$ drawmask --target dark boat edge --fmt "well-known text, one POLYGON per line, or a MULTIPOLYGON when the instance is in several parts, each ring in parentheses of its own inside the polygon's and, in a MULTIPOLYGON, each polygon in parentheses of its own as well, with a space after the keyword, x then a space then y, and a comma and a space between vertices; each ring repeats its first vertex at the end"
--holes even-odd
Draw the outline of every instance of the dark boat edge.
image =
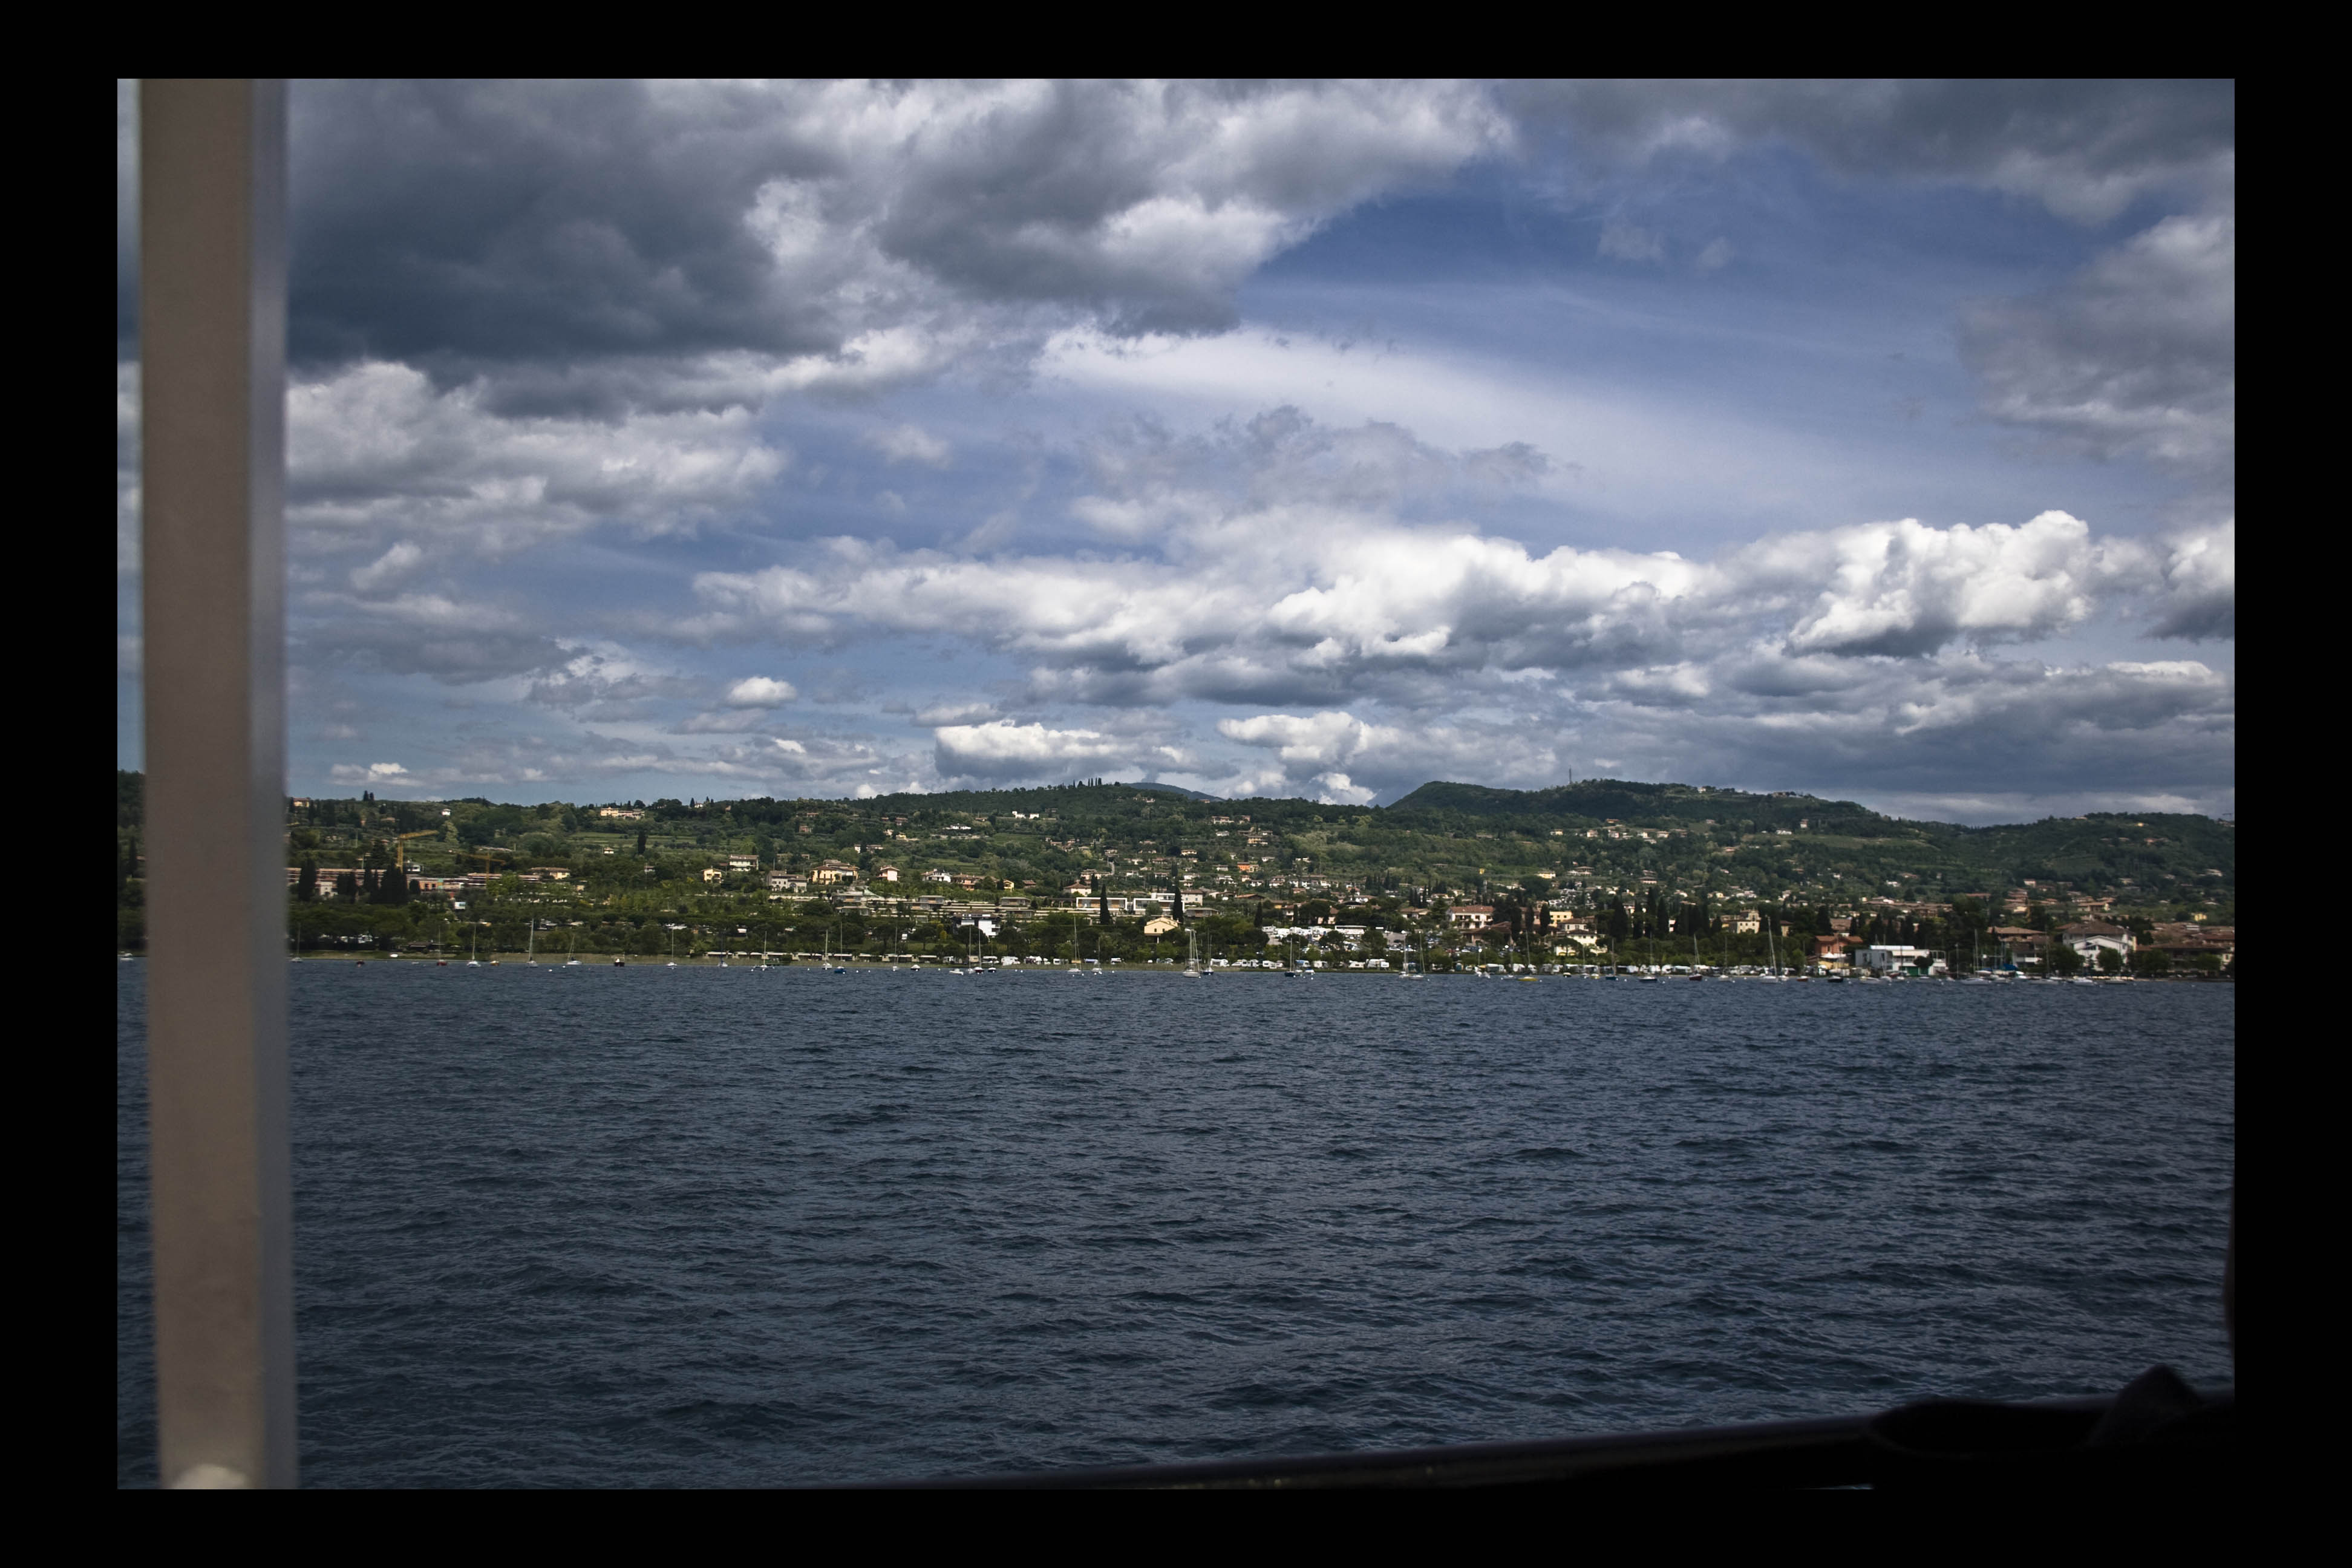
POLYGON ((869 1483, 877 1489, 1329 1489, 1366 1488, 1562 1487, 1603 1490, 1662 1489, 1706 1490, 2053 1486, 2169 1485, 2188 1475, 2217 1480, 2235 1461, 2234 1387, 2199 1391, 2197 1410, 2154 1434, 2103 1442, 2124 1395, 2022 1402, 1929 1401, 1869 1415, 1806 1419, 1540 1440, 1496 1442, 1360 1452, 1107 1467, 869 1483))

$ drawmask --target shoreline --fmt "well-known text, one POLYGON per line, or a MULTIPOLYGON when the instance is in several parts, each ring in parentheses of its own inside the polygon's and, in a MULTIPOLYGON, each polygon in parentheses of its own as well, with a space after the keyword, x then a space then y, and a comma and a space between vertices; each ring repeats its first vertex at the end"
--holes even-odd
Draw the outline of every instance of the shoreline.
MULTIPOLYGON (((780 956, 763 965, 758 956, 630 957, 616 964, 612 954, 540 960, 505 953, 478 960, 480 967, 560 969, 661 968, 757 968, 931 973, 966 976, 977 973, 1078 973, 1182 976, 1185 966, 1175 963, 1087 966, 1071 963, 1016 963, 889 961, 872 958, 780 956)), ((2235 983, 2233 974, 2204 974, 1973 977, 1969 976, 1837 977, 1782 975, 1777 983, 1867 984, 2114 984, 2235 983)), ((1615 973, 1484 973, 1473 968, 1421 971, 1415 977, 1526 981, 1624 981, 1656 983, 1759 983, 1770 977, 1750 973, 1643 973, 1631 966, 1615 973)), ((358 966, 376 963, 461 968, 474 962, 460 955, 403 952, 364 954, 316 952, 289 955, 289 962, 358 966)), ((1406 979, 1402 971, 1339 967, 1295 971, 1277 966, 1202 966, 1202 977, 1279 976, 1302 974, 1316 978, 1406 979)), ((146 954, 117 951, 118 963, 142 960, 146 954)))

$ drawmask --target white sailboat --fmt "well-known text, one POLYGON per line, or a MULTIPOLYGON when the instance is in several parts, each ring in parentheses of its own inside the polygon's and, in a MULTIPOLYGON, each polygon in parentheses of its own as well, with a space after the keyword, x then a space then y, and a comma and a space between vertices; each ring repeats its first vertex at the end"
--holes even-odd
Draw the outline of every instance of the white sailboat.
POLYGON ((1188 959, 1183 977, 1195 980, 1202 978, 1196 935, 1188 928, 1188 959))

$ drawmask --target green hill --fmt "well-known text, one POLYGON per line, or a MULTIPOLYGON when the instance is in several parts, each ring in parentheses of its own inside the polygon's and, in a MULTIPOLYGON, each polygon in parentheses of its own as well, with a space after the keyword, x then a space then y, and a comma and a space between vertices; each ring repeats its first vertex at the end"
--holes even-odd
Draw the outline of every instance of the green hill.
POLYGON ((2025 883, 2064 883, 2111 895, 2129 887, 2156 891, 2168 882, 2234 891, 2234 823, 2195 815, 2103 813, 2024 824, 1975 827, 1886 816, 1850 801, 1833 801, 1788 791, 1766 795, 1675 784, 1594 780, 1540 791, 1518 791, 1449 782, 1425 784, 1385 809, 1393 817, 1444 830, 1472 823, 1535 832, 1664 826, 1709 828, 1717 835, 1803 837, 1808 843, 1834 845, 1863 868, 1938 882, 1979 882, 1994 891, 2025 883))

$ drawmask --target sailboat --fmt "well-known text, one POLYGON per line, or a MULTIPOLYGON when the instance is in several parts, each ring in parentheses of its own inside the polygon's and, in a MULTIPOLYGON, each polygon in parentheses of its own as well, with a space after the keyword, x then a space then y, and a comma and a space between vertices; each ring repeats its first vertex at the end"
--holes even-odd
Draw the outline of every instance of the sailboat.
POLYGON ((527 941, 527 965, 535 967, 535 936, 537 922, 535 916, 529 923, 530 935, 527 941))
POLYGON ((1403 979, 1419 980, 1425 978, 1425 965, 1415 963, 1413 942, 1409 932, 1403 965, 1399 976, 1403 979))
POLYGON ((677 966, 675 958, 675 931, 670 931, 667 935, 668 952, 669 957, 666 967, 674 968, 677 966))
POLYGON ((567 957, 565 967, 581 966, 576 955, 576 932, 568 929, 567 957))
POLYGON ((471 935, 469 942, 469 952, 468 967, 479 967, 478 952, 478 942, 479 921, 471 921, 471 935))
POLYGON ((1188 959, 1183 977, 1195 980, 1202 978, 1196 935, 1188 928, 1188 959))

